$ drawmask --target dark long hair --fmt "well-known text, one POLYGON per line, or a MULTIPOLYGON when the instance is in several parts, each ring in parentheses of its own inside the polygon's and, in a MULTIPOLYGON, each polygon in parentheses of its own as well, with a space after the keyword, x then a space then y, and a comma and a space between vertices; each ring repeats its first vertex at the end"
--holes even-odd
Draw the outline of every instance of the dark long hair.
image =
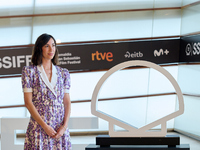
POLYGON ((38 65, 42 64, 42 47, 47 44, 51 37, 54 41, 56 50, 55 53, 55 54, 52 60, 51 60, 54 65, 58 65, 59 64, 58 61, 58 50, 56 44, 56 42, 53 36, 45 33, 45 34, 40 35, 37 39, 34 46, 32 53, 32 57, 31 60, 32 64, 37 66, 38 65))

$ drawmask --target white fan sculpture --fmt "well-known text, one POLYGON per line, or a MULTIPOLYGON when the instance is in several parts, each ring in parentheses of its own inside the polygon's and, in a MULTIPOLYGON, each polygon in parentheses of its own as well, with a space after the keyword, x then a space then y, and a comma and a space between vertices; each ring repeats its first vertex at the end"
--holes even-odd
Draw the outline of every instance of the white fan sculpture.
POLYGON ((178 84, 171 74, 163 68, 160 66, 154 63, 147 61, 137 60, 133 60, 131 61, 127 61, 119 64, 113 67, 106 72, 101 78, 98 82, 93 92, 91 103, 91 112, 92 114, 109 122, 109 136, 112 137, 162 137, 166 136, 167 131, 166 126, 167 121, 172 119, 184 113, 184 105, 183 96, 180 88, 178 84), (142 66, 152 68, 160 72, 161 73, 170 81, 174 88, 176 92, 178 99, 179 105, 179 109, 176 111, 153 122, 142 127, 141 128, 137 128, 114 117, 98 110, 98 95, 101 88, 101 87, 108 77, 117 71, 132 66, 142 66), (158 125, 161 125, 161 129, 159 132, 147 131, 158 125), (116 125, 125 129, 127 131, 115 131, 114 129, 114 125, 116 125))

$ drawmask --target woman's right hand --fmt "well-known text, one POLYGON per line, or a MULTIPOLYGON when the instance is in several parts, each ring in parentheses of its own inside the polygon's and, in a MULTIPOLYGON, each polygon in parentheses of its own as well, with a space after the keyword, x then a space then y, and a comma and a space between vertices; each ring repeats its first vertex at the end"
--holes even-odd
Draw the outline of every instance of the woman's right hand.
POLYGON ((57 133, 51 126, 47 125, 43 128, 47 135, 49 135, 51 137, 55 136, 57 133))

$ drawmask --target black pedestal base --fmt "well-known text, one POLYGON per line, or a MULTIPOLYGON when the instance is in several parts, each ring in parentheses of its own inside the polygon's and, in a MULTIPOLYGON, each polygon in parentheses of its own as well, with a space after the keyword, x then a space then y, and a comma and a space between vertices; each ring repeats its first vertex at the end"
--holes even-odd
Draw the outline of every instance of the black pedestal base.
POLYGON ((181 144, 180 146, 180 137, 177 135, 168 135, 165 137, 111 137, 108 135, 98 135, 96 138, 96 145, 92 144, 88 145, 85 149, 86 150, 190 150, 189 145, 190 144, 181 144))
POLYGON ((173 147, 177 145, 180 145, 180 137, 177 135, 168 135, 164 137, 111 137, 108 135, 98 135, 96 138, 96 145, 100 145, 102 147, 113 145, 168 145, 169 147, 173 147))
POLYGON ((174 147, 170 147, 162 145, 163 146, 157 145, 151 145, 141 146, 141 145, 139 146, 135 145, 133 146, 129 145, 115 146, 111 145, 110 147, 101 147, 98 145, 93 145, 92 144, 88 145, 85 149, 86 150, 190 150, 189 145, 190 144, 184 144, 178 145, 174 147))

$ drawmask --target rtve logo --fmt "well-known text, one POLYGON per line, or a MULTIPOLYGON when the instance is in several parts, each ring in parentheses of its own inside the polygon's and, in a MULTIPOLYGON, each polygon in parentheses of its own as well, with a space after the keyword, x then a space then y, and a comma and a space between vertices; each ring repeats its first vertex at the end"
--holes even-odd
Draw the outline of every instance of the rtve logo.
POLYGON ((91 55, 92 57, 92 61, 98 60, 98 61, 102 60, 106 60, 110 62, 113 61, 113 53, 109 52, 105 52, 103 53, 96 51, 96 53, 92 53, 91 55))

